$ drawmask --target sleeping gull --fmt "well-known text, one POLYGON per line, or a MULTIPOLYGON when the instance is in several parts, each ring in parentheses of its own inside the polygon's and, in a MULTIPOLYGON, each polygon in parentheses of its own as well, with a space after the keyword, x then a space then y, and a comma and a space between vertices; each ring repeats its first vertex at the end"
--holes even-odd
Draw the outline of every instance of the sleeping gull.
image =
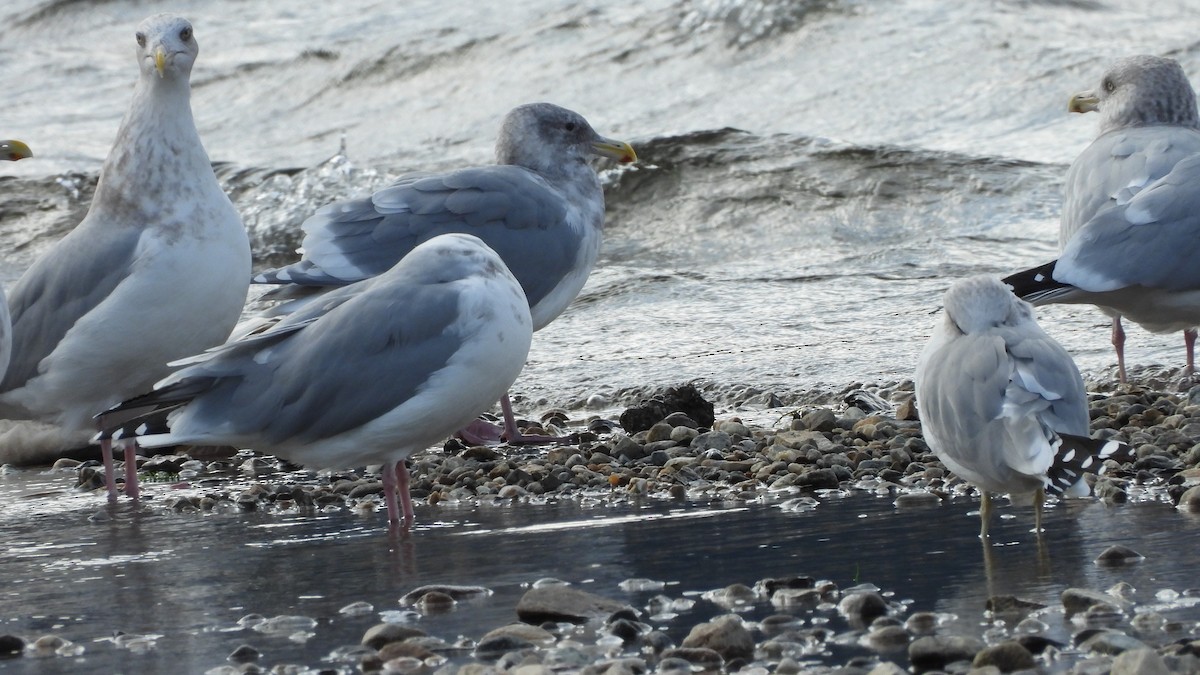
MULTIPOLYGON (((541 329, 560 315, 581 290, 597 260, 604 222, 604 197, 598 177, 589 164, 589 158, 597 155, 628 163, 637 159, 629 144, 599 136, 580 114, 545 102, 521 105, 506 114, 496 146, 496 164, 433 174, 408 175, 368 197, 326 205, 304 222, 303 259, 294 264, 255 276, 254 283, 291 284, 285 290, 300 290, 342 285, 381 274, 420 243, 445 232, 466 232, 477 236, 498 253, 521 284, 529 301, 535 331, 541 329)), ((504 437, 510 442, 536 442, 554 439, 521 435, 516 426, 507 392, 500 398, 505 420, 504 437)), ((495 430, 476 425, 463 436, 476 443, 495 430)))
POLYGON ((1059 303, 1095 304, 1112 317, 1112 341, 1117 356, 1119 380, 1125 382, 1123 315, 1153 332, 1184 330, 1187 375, 1194 372, 1195 326, 1200 325, 1200 274, 1193 265, 1200 225, 1200 177, 1193 166, 1200 151, 1200 126, 1195 93, 1177 61, 1153 56, 1137 56, 1119 60, 1105 73, 1098 88, 1073 96, 1068 107, 1073 112, 1100 111, 1100 135, 1075 161, 1067 173, 1060 229, 1061 256, 1055 262, 1006 278, 1018 295, 1036 304, 1059 303))
POLYGON ((950 471, 977 486, 981 494, 981 537, 987 537, 991 506, 990 493, 1034 494, 1035 531, 1041 533, 1041 510, 1045 492, 1083 496, 1089 492, 1082 471, 1103 472, 1103 460, 1133 461, 1128 445, 1089 438, 1089 419, 1082 379, 1070 355, 1037 325, 1031 305, 1014 297, 1002 282, 993 277, 980 276, 958 281, 944 296, 944 317, 920 356, 916 373, 916 395, 924 437, 933 451, 950 471))
MULTIPOLYGON (((189 76, 198 51, 191 25, 183 18, 162 14, 145 19, 136 30, 136 51, 140 72, 129 108, 101 172, 91 207, 79 225, 36 261, 16 283, 12 291, 13 357, 0 388, 0 416, 11 419, 41 419, 75 432, 94 428, 93 415, 142 391, 171 371, 166 363, 224 342, 238 318, 248 289, 251 249, 240 217, 217 182, 193 122, 189 99, 189 76)), ((126 493, 138 497, 133 444, 125 447, 126 493)), ((102 443, 110 499, 116 497, 110 444, 102 443)))
POLYGON ((389 521, 412 525, 413 515, 404 458, 439 442, 492 405, 513 384, 526 359, 532 336, 532 321, 523 290, 499 257, 478 238, 464 234, 446 234, 421 243, 383 275, 332 290, 265 329, 176 364, 187 366, 155 385, 154 391, 120 405, 113 411, 155 409, 99 435, 118 439, 136 436, 147 448, 190 443, 252 447, 315 468, 346 468, 382 462, 389 521))

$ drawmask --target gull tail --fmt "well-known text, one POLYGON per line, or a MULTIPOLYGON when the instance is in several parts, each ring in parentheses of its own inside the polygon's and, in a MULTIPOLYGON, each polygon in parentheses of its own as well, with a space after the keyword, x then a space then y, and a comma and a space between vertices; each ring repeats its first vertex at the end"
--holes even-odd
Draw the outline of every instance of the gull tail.
POLYGON ((1057 260, 1043 265, 1016 273, 1001 280, 1011 288, 1016 296, 1035 305, 1052 303, 1060 297, 1076 290, 1074 286, 1056 281, 1053 277, 1057 260))
POLYGON ((1061 494, 1076 485, 1082 478, 1085 472, 1092 472, 1102 476, 1105 470, 1104 461, 1110 459, 1123 463, 1133 462, 1137 457, 1129 445, 1113 440, 1104 440, 1068 434, 1060 434, 1054 462, 1046 473, 1045 488, 1048 493, 1061 494))

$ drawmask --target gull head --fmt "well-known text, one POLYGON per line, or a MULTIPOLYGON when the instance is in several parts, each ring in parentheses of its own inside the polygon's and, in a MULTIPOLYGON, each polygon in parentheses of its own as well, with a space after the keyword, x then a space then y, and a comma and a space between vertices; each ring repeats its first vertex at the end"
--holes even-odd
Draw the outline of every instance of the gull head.
POLYGON ((188 78, 198 53, 198 45, 193 34, 193 28, 189 21, 179 16, 168 14, 159 14, 147 18, 138 25, 135 35, 137 47, 137 56, 141 70, 144 75, 153 75, 161 79, 188 78))
POLYGON ((557 172, 563 166, 573 162, 586 162, 591 156, 602 156, 622 162, 636 161, 636 154, 627 142, 601 137, 581 114, 550 103, 532 103, 516 107, 505 116, 497 146, 497 161, 502 164, 512 164, 526 167, 544 174, 557 172))
POLYGON ((1097 88, 1079 93, 1071 97, 1068 106, 1070 112, 1099 112, 1101 116, 1101 133, 1115 129, 1138 126, 1161 125, 1200 126, 1195 94, 1180 64, 1173 59, 1149 55, 1138 55, 1117 60, 1104 74, 1097 88))

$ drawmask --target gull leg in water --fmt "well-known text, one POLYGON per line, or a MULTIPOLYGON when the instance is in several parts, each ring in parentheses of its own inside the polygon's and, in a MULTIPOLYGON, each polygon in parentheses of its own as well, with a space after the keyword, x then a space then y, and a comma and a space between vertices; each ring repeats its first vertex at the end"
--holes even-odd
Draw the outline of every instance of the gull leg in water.
POLYGON ((382 469, 385 500, 388 512, 389 524, 398 525, 406 531, 416 520, 409 491, 409 477, 407 468, 402 460, 396 463, 386 462, 382 469))
POLYGON ((1126 383, 1126 372, 1124 358, 1124 346, 1126 337, 1123 328, 1120 315, 1115 315, 1112 319, 1112 330, 1111 341, 1114 347, 1118 362, 1119 383, 1126 383))
POLYGON ((1043 508, 1045 500, 1045 492, 1044 488, 1038 488, 1033 498, 1033 504, 1035 515, 1035 527, 1034 531, 1037 537, 1040 539, 1044 530, 1042 526, 1042 522, 1043 508))
POLYGON ((1197 329, 1191 328, 1184 331, 1184 336, 1186 351, 1186 363, 1185 374, 1189 376, 1193 375, 1195 371, 1194 366, 1194 349, 1197 336, 1197 329))
POLYGON ((981 502, 980 511, 981 523, 980 538, 986 541, 989 537, 989 524, 992 507, 991 497, 989 492, 985 491, 981 491, 981 502))
POLYGON ((109 501, 116 501, 118 497, 118 493, 116 487, 113 458, 112 453, 112 441, 109 439, 103 439, 101 443, 102 460, 105 472, 105 478, 108 494, 109 501))
POLYGON ((136 501, 140 494, 138 482, 136 459, 136 455, 137 445, 136 440, 131 439, 124 444, 125 491, 128 497, 136 501))

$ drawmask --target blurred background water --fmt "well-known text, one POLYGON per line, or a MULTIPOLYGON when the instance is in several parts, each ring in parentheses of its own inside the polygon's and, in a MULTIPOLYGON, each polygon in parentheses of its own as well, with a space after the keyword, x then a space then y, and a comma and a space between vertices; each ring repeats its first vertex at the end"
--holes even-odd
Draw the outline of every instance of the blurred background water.
MULTIPOLYGON (((610 210, 602 260, 576 305, 536 339, 528 367, 514 389, 527 403, 570 406, 597 392, 618 400, 624 391, 697 379, 733 403, 749 388, 795 398, 853 383, 907 379, 935 319, 941 293, 957 276, 1013 271, 1054 257, 1061 182, 1067 165, 1095 134, 1097 118, 1066 113, 1068 96, 1093 86, 1113 57, 1144 52, 1174 56, 1191 73, 1200 73, 1192 3, 1166 0, 1143 8, 1090 0, 997 0, 980 4, 913 0, 617 0, 602 2, 515 0, 501 4, 417 0, 401 3, 353 1, 330 5, 214 0, 170 5, 193 21, 202 51, 193 75, 193 107, 205 145, 252 232, 259 267, 293 259, 301 220, 324 202, 365 194, 401 173, 489 162, 499 120, 510 107, 532 100, 550 100, 582 112, 601 133, 632 141, 643 159, 637 167, 604 168, 610 210)), ((11 0, 0 9, 0 136, 21 138, 33 145, 37 158, 0 168, 0 277, 8 283, 81 216, 134 83, 133 28, 142 17, 166 6, 130 1, 11 0)), ((1088 307, 1043 309, 1042 320, 1090 372, 1113 365, 1105 317, 1088 307)), ((1134 328, 1128 348, 1131 365, 1183 365, 1178 335, 1153 336, 1134 328)))

